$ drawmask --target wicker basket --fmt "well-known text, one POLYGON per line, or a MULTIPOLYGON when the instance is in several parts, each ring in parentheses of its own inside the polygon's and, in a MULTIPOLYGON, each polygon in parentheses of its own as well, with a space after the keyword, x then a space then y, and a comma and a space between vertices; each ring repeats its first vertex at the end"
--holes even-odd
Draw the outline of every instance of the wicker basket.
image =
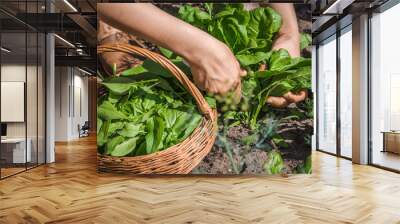
POLYGON ((217 130, 217 114, 215 110, 211 109, 199 90, 187 77, 181 70, 166 58, 149 50, 130 45, 102 45, 97 48, 98 55, 105 52, 121 52, 138 55, 148 58, 158 63, 165 68, 170 71, 173 76, 178 80, 194 98, 197 104, 199 111, 204 115, 200 124, 187 139, 180 143, 158 152, 147 155, 132 157, 115 157, 98 154, 97 163, 98 167, 98 171, 105 172, 110 172, 130 174, 187 174, 209 153, 215 141, 217 130))

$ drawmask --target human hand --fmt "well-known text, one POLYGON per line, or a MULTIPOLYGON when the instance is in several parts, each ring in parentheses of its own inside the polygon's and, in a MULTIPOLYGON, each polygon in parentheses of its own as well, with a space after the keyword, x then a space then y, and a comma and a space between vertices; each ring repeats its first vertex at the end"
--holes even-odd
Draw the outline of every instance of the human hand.
POLYGON ((202 46, 207 46, 194 51, 185 58, 190 65, 195 83, 199 88, 211 93, 220 94, 224 94, 231 90, 235 90, 235 98, 240 99, 240 78, 246 75, 245 71, 241 69, 239 63, 231 51, 226 45, 210 36, 202 41, 202 46))
MULTIPOLYGON (((141 61, 132 55, 120 52, 107 52, 99 55, 99 58, 102 63, 101 63, 104 70, 109 76, 116 75, 118 76, 121 72, 131 67, 133 67, 141 63, 141 61), (114 66, 117 69, 114 72, 114 66)), ((137 38, 133 36, 120 31, 109 25, 100 20, 98 25, 99 29, 97 36, 99 45, 106 44, 129 44, 131 41, 137 43, 136 39, 137 38)))
POLYGON ((274 96, 269 96, 266 101, 268 104, 275 108, 284 108, 288 106, 289 104, 293 103, 297 103, 302 101, 306 98, 308 94, 306 90, 302 90, 297 93, 288 92, 282 96, 278 97, 274 96))
MULTIPOLYGON (((116 75, 117 77, 123 71, 142 63, 141 62, 141 61, 132 55, 120 52, 106 52, 99 55, 99 58, 102 63, 101 64, 105 72, 110 76, 116 75), (114 66, 116 70, 114 72, 114 66)), ((129 43, 128 39, 119 39, 118 36, 122 35, 126 35, 122 33, 117 33, 117 34, 109 36, 109 37, 99 42, 99 45, 106 44, 127 44, 129 43)))
MULTIPOLYGON (((291 57, 300 57, 300 36, 297 31, 291 34, 282 33, 278 36, 273 45, 273 50, 286 49, 291 57)), ((307 96, 307 91, 303 90, 296 93, 289 92, 279 97, 271 96, 267 98, 267 103, 275 108, 283 108, 287 106, 291 103, 297 103, 303 101, 307 96)))
POLYGON ((278 34, 278 36, 274 42, 272 48, 272 50, 286 49, 292 58, 293 57, 300 57, 300 36, 298 33, 294 33, 290 34, 282 33, 284 34, 278 34))
POLYGON ((278 12, 282 17, 282 24, 277 37, 274 43, 272 48, 273 50, 286 49, 292 57, 300 57, 300 35, 298 27, 296 12, 292 3, 271 3, 268 5, 278 12))

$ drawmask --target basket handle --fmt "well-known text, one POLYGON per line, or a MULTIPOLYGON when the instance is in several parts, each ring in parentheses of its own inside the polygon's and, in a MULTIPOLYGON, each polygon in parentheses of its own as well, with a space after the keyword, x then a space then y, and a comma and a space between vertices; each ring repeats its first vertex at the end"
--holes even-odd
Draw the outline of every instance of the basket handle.
POLYGON ((200 111, 206 118, 211 119, 213 118, 211 108, 199 90, 181 70, 174 64, 170 60, 159 54, 143 48, 127 44, 104 44, 106 45, 101 45, 97 47, 97 54, 108 52, 121 52, 129 54, 134 54, 142 56, 147 58, 159 64, 170 72, 185 88, 194 98, 198 107, 200 111))

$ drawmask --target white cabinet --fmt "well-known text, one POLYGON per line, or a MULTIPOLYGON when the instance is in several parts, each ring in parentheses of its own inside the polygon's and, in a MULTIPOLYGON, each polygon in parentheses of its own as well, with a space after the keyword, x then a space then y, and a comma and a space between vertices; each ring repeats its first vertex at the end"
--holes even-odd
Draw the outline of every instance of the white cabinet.
POLYGON ((26 142, 25 143, 25 138, 6 138, 8 139, 3 139, 1 140, 2 148, 7 147, 8 149, 12 148, 12 163, 20 163, 31 162, 32 160, 32 152, 31 154, 32 143, 31 139, 28 138, 26 142), (25 144, 27 143, 26 152, 25 149, 25 144))

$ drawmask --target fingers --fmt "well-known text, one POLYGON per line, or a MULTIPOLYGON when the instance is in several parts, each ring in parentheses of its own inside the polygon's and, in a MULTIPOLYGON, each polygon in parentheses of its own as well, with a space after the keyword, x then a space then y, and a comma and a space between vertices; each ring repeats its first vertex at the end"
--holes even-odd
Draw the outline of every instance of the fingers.
POLYGON ((227 74, 235 74, 232 72, 226 72, 223 76, 215 74, 210 77, 208 74, 207 78, 203 79, 196 78, 196 76, 200 76, 199 75, 195 75, 195 80, 196 85, 200 87, 204 87, 203 89, 210 93, 219 94, 223 95, 233 90, 236 90, 239 85, 240 87, 240 80, 241 76, 246 74, 246 72, 245 71, 237 70, 235 76, 230 76, 227 74), (211 77, 215 77, 216 78, 211 78, 211 77))
POLYGON ((247 71, 246 70, 242 70, 241 68, 240 73, 240 77, 245 77, 247 75, 247 71))
POLYGON ((214 86, 218 86, 216 94, 222 94, 222 95, 227 93, 232 90, 236 88, 240 82, 240 79, 230 79, 224 84, 225 83, 221 83, 217 85, 214 86))
POLYGON ((233 99, 235 104, 236 104, 240 103, 241 97, 241 83, 240 81, 234 91, 233 99))
POLYGON ((308 94, 306 90, 302 90, 297 93, 293 93, 289 91, 289 92, 285 94, 281 97, 277 97, 273 96, 268 97, 266 102, 275 108, 282 108, 286 107, 290 104, 293 103, 297 103, 302 101, 306 98, 308 94))
POLYGON ((288 102, 293 103, 297 103, 303 101, 307 96, 307 91, 303 90, 299 91, 298 93, 294 93, 290 92, 287 93, 283 96, 288 102))
POLYGON ((267 103, 271 105, 272 107, 277 108, 283 108, 289 105, 289 103, 284 97, 280 97, 270 96, 267 98, 267 103))
POLYGON ((241 77, 245 77, 247 75, 247 71, 241 69, 239 63, 234 58, 235 64, 235 71, 230 72, 232 73, 226 71, 227 73, 225 76, 227 80, 225 81, 227 82, 226 84, 222 84, 219 89, 218 94, 225 94, 230 91, 233 90, 234 90, 234 94, 237 95, 237 96, 240 102, 240 97, 241 95, 239 91, 238 93, 238 89, 241 90, 241 77), (231 74, 235 74, 233 75, 229 75, 229 73, 231 74))
MULTIPOLYGON (((221 45, 221 51, 212 51, 212 53, 218 52, 213 61, 211 57, 203 57, 199 60, 189 61, 193 76, 194 81, 197 86, 202 89, 210 93, 219 94, 223 95, 233 90, 237 92, 237 88, 240 84, 241 77, 247 76, 247 71, 241 69, 239 63, 229 48, 225 45, 221 45)), ((238 97, 240 100, 240 93, 238 97)))

